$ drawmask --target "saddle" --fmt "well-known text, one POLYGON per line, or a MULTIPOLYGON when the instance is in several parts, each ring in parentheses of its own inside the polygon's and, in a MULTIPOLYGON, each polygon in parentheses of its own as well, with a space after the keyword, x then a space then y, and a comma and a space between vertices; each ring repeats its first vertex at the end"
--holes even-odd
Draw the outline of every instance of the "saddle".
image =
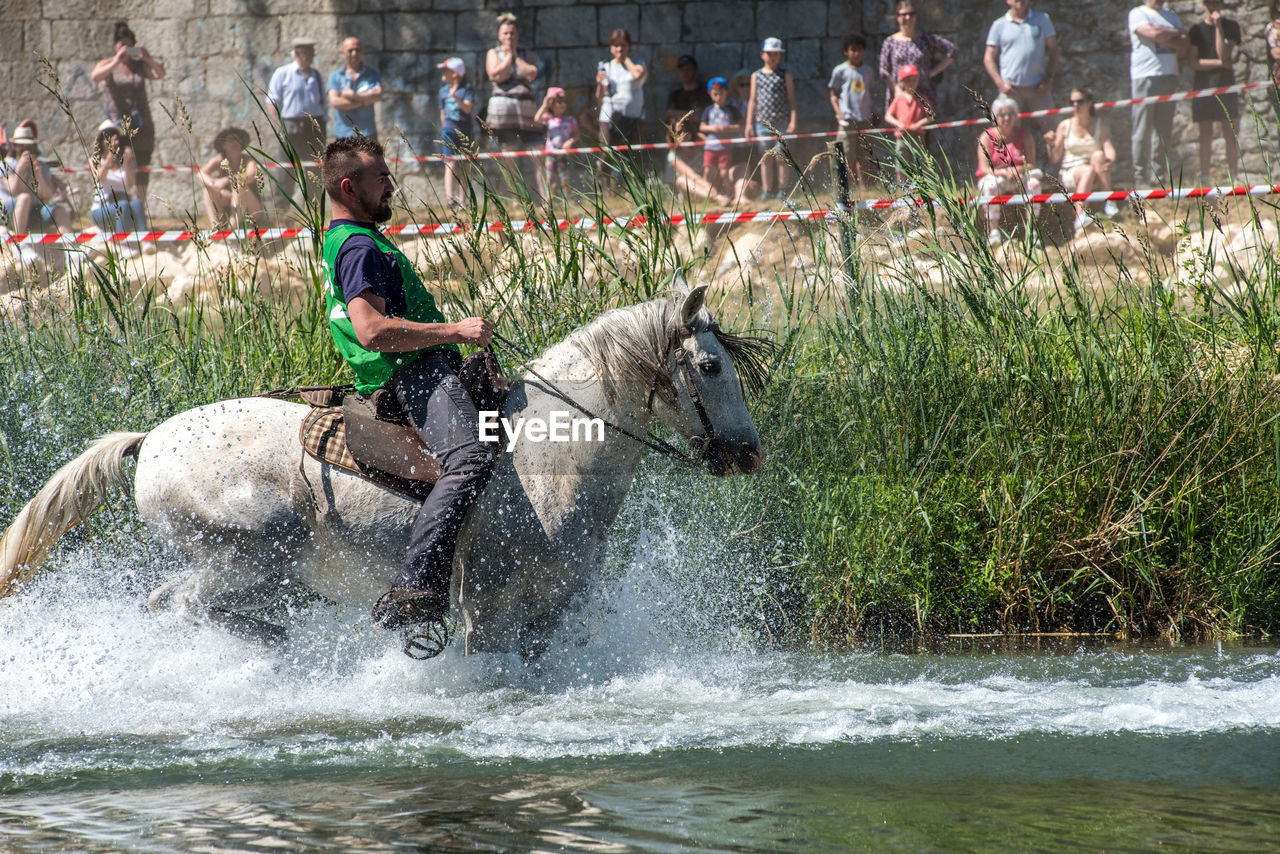
MULTIPOLYGON (((441 475, 441 468, 410 423, 408 416, 390 390, 380 389, 367 396, 357 394, 348 387, 327 386, 299 389, 299 394, 312 408, 301 423, 299 437, 303 448, 315 459, 363 477, 418 500, 423 500, 441 475)), ((509 384, 491 351, 479 350, 467 357, 457 374, 478 410, 501 410, 509 384)))

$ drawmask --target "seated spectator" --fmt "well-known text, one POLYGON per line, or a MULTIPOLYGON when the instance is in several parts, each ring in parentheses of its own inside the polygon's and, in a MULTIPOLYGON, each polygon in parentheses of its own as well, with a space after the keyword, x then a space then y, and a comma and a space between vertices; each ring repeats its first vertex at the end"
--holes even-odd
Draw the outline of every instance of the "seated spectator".
MULTIPOLYGON (((1069 193, 1083 193, 1111 189, 1111 170, 1116 160, 1116 152, 1110 136, 1109 125, 1095 113, 1093 93, 1086 87, 1078 87, 1070 93, 1071 117, 1062 121, 1055 130, 1045 134, 1049 160, 1061 163, 1060 176, 1063 187, 1069 193)), ((1089 221, 1086 204, 1076 201, 1075 206, 1077 213, 1073 229, 1078 231, 1089 221)), ((1118 214, 1118 205, 1108 199, 1103 208, 1108 217, 1118 214)))
POLYGON ((136 157, 118 124, 107 119, 99 127, 89 164, 96 183, 90 215, 96 227, 105 234, 146 230, 146 219, 143 204, 138 195, 136 157))
POLYGON ((697 125, 703 112, 712 102, 705 87, 699 82, 698 65, 696 59, 690 55, 682 55, 677 62, 677 69, 680 79, 680 85, 669 92, 663 120, 664 124, 676 131, 677 137, 681 142, 690 142, 697 138, 697 125))
POLYGON ((723 139, 741 136, 744 129, 744 116, 728 103, 729 97, 728 82, 722 77, 713 77, 706 88, 713 102, 702 113, 699 128, 706 140, 703 156, 703 178, 722 195, 734 191, 734 184, 742 177, 735 165, 734 151, 725 145, 723 139))
MULTIPOLYGON (((991 104, 996 126, 982 131, 978 143, 978 192, 980 196, 991 196, 999 194, 1036 193, 1040 191, 1042 172, 1036 167, 1034 140, 1029 130, 1019 125, 1017 101, 1002 94, 991 104)), ((989 240, 994 246, 1005 238, 998 228, 1001 213, 1001 205, 983 205, 989 231, 989 240)), ((1032 217, 1039 215, 1040 205, 1032 205, 1032 217)))
POLYGON ((560 87, 549 87, 541 107, 535 113, 534 120, 546 126, 546 140, 545 147, 548 153, 545 157, 545 166, 542 177, 542 191, 545 198, 552 199, 554 193, 564 199, 569 190, 568 170, 569 162, 567 155, 549 153, 575 147, 579 133, 578 121, 569 113, 566 91, 560 87))
POLYGON ((212 144, 216 154, 200 168, 200 180, 203 186, 206 211, 212 228, 225 228, 234 224, 238 216, 241 226, 247 228, 259 228, 265 225, 265 216, 257 182, 259 172, 257 163, 245 154, 251 138, 242 128, 228 127, 218 132, 212 144))
POLYGON ((6 189, 13 202, 12 214, 15 232, 28 234, 38 227, 46 230, 52 225, 60 232, 70 231, 72 213, 68 189, 64 183, 55 176, 49 164, 39 159, 38 131, 35 122, 27 119, 17 127, 10 141, 10 154, 5 160, 5 173, 6 189), (18 215, 21 208, 27 216, 18 215), (21 199, 25 194, 30 200, 21 199))

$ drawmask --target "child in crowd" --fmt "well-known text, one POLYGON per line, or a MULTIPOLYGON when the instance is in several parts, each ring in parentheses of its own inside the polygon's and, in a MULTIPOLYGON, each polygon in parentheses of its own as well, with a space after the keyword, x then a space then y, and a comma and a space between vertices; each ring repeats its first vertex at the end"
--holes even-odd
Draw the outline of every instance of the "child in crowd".
MULTIPOLYGON (((747 133, 762 138, 774 137, 775 131, 790 134, 796 132, 797 108, 794 81, 791 74, 781 66, 784 49, 781 39, 771 37, 764 40, 761 51, 763 66, 752 74, 745 123, 747 133)), ((783 161, 777 154, 762 158, 760 169, 763 189, 762 200, 786 199, 786 191, 781 188, 783 161)), ((781 140, 776 140, 765 152, 778 151, 782 146, 781 140)))
POLYGON ((895 95, 885 116, 886 122, 895 129, 894 134, 897 141, 895 148, 897 167, 897 178, 899 182, 905 180, 901 164, 912 157, 913 147, 924 152, 926 135, 924 128, 930 123, 933 113, 926 100, 918 93, 919 73, 915 65, 905 64, 899 70, 899 80, 895 90, 895 95))
POLYGON ((732 150, 726 147, 722 139, 740 135, 743 130, 743 117, 729 101, 730 91, 725 77, 714 77, 708 83, 707 88, 713 103, 704 110, 701 117, 700 130, 706 141, 703 156, 703 178, 720 193, 725 193, 732 185, 735 177, 733 173, 734 159, 732 150))
MULTIPOLYGON (((546 127, 546 149, 550 152, 574 147, 579 133, 578 121, 568 113, 567 95, 562 87, 549 87, 541 106, 534 115, 534 121, 546 127)), ((548 153, 545 157, 545 168, 543 172, 542 190, 545 197, 551 199, 553 192, 565 197, 569 188, 568 174, 569 160, 567 155, 562 154, 556 155, 548 153)))
MULTIPOLYGON (((437 65, 441 72, 443 84, 439 91, 441 134, 438 143, 441 154, 464 157, 475 152, 475 145, 471 133, 471 116, 474 103, 474 92, 466 80, 466 67, 462 58, 452 57, 437 65)), ((445 168, 445 195, 450 207, 457 209, 465 206, 467 185, 469 174, 469 162, 465 159, 447 162, 445 168)))
POLYGON ((828 85, 831 104, 838 126, 836 140, 843 145, 847 161, 853 171, 859 187, 866 189, 874 169, 871 156, 869 135, 860 132, 873 126, 870 85, 874 73, 864 59, 867 42, 862 34, 849 34, 843 41, 841 48, 846 60, 833 69, 828 85))

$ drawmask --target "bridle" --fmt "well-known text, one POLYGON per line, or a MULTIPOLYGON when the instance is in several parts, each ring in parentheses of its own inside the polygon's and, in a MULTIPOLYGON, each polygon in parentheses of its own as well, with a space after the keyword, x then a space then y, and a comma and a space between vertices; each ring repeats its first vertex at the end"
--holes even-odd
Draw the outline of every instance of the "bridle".
MULTIPOLYGON (((702 467, 706 454, 715 438, 714 426, 693 377, 689 353, 682 342, 702 332, 715 332, 719 327, 711 320, 702 330, 695 331, 687 323, 681 327, 683 335, 673 354, 704 432, 686 439, 694 454, 688 454, 651 432, 643 437, 592 412, 535 370, 531 364, 534 357, 518 345, 498 333, 493 333, 493 340, 511 351, 528 371, 545 385, 549 393, 591 418, 597 419, 610 429, 678 462, 698 468, 702 467)), ((652 412, 657 389, 656 383, 649 391, 647 409, 652 412)))

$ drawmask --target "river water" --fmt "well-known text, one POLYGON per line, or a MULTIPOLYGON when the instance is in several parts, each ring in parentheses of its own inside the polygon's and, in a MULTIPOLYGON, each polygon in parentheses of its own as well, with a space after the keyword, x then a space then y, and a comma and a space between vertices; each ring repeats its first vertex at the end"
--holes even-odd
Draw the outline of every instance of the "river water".
POLYGON ((312 603, 290 616, 292 639, 283 649, 266 653, 213 629, 144 611, 145 572, 79 553, 0 611, 0 851, 558 850, 577 851, 1260 851, 1280 848, 1280 650, 1263 644, 1140 646, 1112 643, 957 643, 927 652, 778 650, 749 638, 736 627, 668 617, 693 606, 653 565, 604 587, 554 654, 534 671, 503 655, 463 658, 454 647, 430 663, 411 662, 363 614, 312 603))

